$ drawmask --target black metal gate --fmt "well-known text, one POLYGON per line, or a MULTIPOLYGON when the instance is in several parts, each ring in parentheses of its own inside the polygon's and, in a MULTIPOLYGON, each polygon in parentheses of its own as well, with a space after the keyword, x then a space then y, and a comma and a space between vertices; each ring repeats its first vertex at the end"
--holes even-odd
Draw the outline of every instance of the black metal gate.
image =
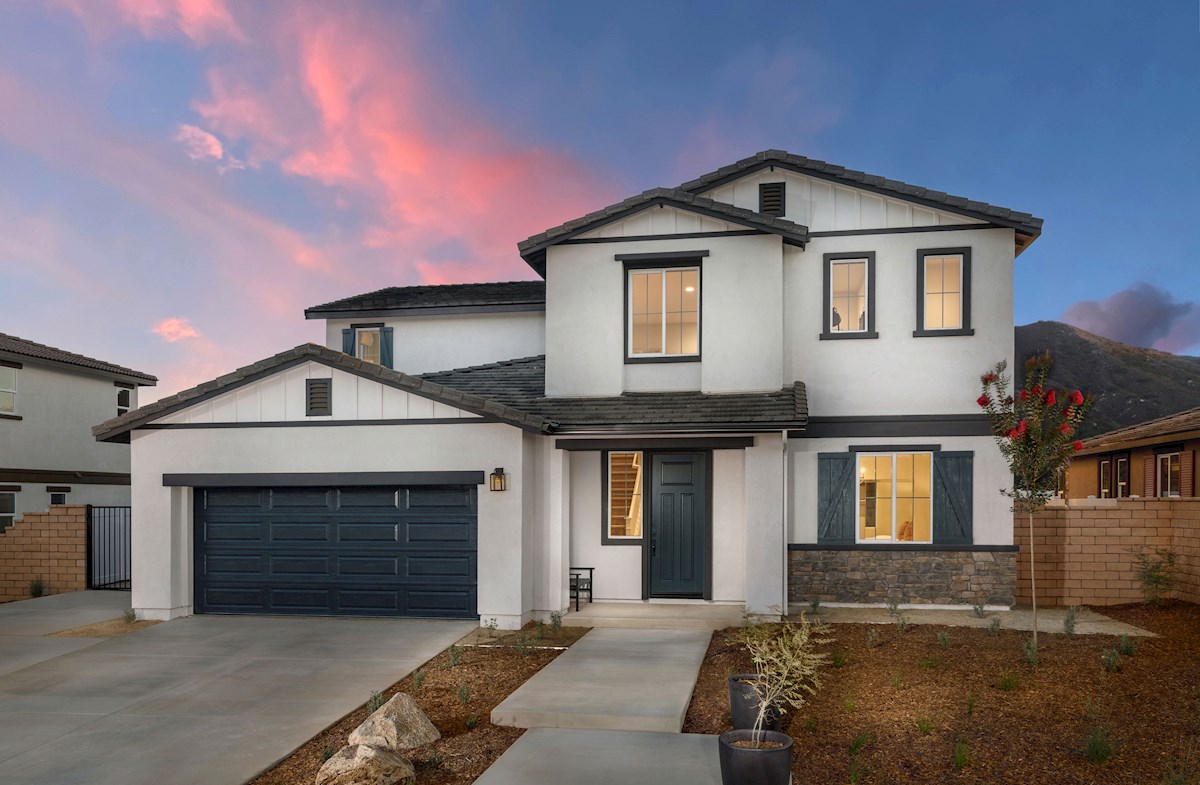
POLYGON ((94 506, 88 505, 87 550, 87 584, 89 589, 131 590, 131 506, 94 506))

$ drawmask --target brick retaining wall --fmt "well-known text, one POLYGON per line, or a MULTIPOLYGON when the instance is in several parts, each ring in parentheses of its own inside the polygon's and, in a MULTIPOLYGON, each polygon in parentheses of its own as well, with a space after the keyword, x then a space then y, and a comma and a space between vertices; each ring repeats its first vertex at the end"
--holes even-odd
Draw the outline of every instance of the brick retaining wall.
MULTIPOLYGON (((1034 523, 1035 565, 1039 605, 1111 605, 1142 601, 1144 595, 1135 575, 1131 551, 1138 547, 1171 547, 1179 556, 1174 597, 1200 603, 1200 499, 1141 499, 1069 500, 1036 513, 1034 523)), ((1017 574, 1017 599, 1021 605, 1030 603, 1029 581, 1028 524, 1025 517, 1015 518, 1015 540, 1022 547, 1017 574)))
POLYGON ((44 582, 47 595, 86 589, 86 546, 86 505, 52 506, 48 513, 26 513, 0 534, 0 601, 25 599, 29 597, 30 581, 39 578, 44 582))

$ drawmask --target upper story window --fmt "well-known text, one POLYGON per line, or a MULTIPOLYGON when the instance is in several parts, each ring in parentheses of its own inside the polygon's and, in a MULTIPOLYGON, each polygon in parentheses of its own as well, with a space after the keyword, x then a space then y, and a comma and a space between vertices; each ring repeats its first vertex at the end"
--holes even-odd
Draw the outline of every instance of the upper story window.
POLYGON ((858 542, 890 542, 932 543, 932 453, 858 454, 858 542))
POLYGON ((1158 469, 1158 497, 1180 497, 1180 452, 1160 454, 1156 457, 1158 469))
POLYGON ((393 368, 393 328, 378 324, 354 324, 342 330, 342 352, 364 361, 381 365, 388 368, 393 368))
POLYGON ((974 333, 970 326, 970 248, 923 249, 917 252, 917 326, 914 337, 925 337, 939 335, 970 335, 974 333))
POLYGON ((700 353, 700 268, 696 266, 653 269, 628 269, 628 290, 627 325, 629 358, 657 358, 698 357, 700 353))
POLYGON ((17 397, 18 369, 6 366, 0 366, 0 414, 16 415, 17 411, 17 397))
POLYGON ((875 331, 875 300, 874 272, 875 256, 873 252, 844 254, 824 254, 824 323, 821 338, 871 338, 878 337, 875 331))
POLYGON ((126 413, 132 408, 132 390, 128 388, 118 388, 116 394, 116 405, 117 417, 126 413))
POLYGON ((355 328, 355 356, 365 361, 380 364, 380 327, 355 328))

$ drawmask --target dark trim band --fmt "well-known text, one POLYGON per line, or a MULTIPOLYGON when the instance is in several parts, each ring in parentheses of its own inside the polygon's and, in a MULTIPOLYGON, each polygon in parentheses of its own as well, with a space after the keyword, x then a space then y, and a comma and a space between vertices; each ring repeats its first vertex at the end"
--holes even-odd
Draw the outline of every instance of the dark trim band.
POLYGON ((638 364, 688 363, 699 363, 703 361, 700 355, 667 355, 663 356, 641 357, 626 357, 624 361, 625 365, 638 364))
POLYGON ((896 415, 849 417, 811 417, 803 431, 789 431, 788 438, 890 437, 937 436, 992 436, 989 422, 985 414, 960 414, 956 415, 896 415))
POLYGON ((700 438, 670 438, 656 439, 638 438, 616 439, 556 439, 555 448, 567 451, 651 450, 656 451, 685 450, 742 449, 754 446, 754 437, 702 437, 700 438))
POLYGON ((561 241, 561 245, 608 243, 682 239, 696 239, 716 237, 732 237, 757 235, 766 233, 765 231, 755 230, 726 230, 728 231, 704 232, 695 232, 657 235, 635 235, 631 236, 581 239, 575 238, 561 241))
POLYGON ((963 230, 998 229, 1005 228, 991 223, 974 223, 970 224, 907 227, 830 231, 818 231, 809 233, 809 238, 822 237, 863 236, 882 234, 918 233, 963 230))
POLYGON ((19 415, 9 414, 0 414, 0 419, 18 421, 23 420, 23 416, 19 415))
POLYGON ((39 483, 74 483, 86 485, 130 485, 130 474, 80 471, 13 469, 0 468, 0 481, 39 483))
POLYGON ((862 543, 837 545, 817 543, 789 543, 788 551, 907 551, 976 552, 1019 552, 1019 545, 959 545, 949 544, 945 545, 933 544, 874 544, 862 543))
POLYGON ((390 485, 482 485, 486 474, 482 471, 428 471, 424 472, 330 472, 308 473, 249 473, 235 474, 219 473, 163 474, 163 485, 170 487, 191 487, 198 488, 221 487, 261 487, 385 486, 390 485))
POLYGON ((22 490, 22 486, 18 485, 0 485, 0 492, 11 493, 15 492, 19 492, 22 490))
POLYGON ((645 262, 678 260, 682 261, 699 259, 710 256, 709 250, 697 250, 693 251, 676 251, 641 253, 615 254, 613 259, 624 262, 645 262))
POLYGON ((17 369, 23 369, 23 364, 19 362, 2 359, 0 359, 0 367, 5 367, 17 369))
POLYGON ((464 306, 430 306, 410 308, 305 312, 305 319, 343 319, 395 317, 400 318, 424 316, 463 315, 520 312, 538 312, 545 311, 545 303, 464 306))
POLYGON ((493 421, 482 417, 472 418, 437 418, 403 419, 349 420, 319 420, 252 422, 238 423, 192 423, 150 424, 139 426, 138 430, 166 430, 256 428, 303 427, 369 426, 392 425, 470 424, 485 424, 493 421))
POLYGON ((70 493, 72 490, 71 486, 48 485, 45 489, 46 492, 51 493, 70 493))
POLYGON ((882 453, 895 452, 940 452, 943 446, 939 444, 880 444, 878 445, 850 445, 847 449, 848 452, 878 452, 882 453))

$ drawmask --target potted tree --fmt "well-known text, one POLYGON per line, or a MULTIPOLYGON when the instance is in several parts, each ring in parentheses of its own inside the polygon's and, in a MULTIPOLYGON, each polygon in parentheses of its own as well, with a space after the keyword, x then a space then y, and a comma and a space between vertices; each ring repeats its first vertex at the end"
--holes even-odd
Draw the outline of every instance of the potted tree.
POLYGON ((762 622, 748 626, 738 638, 750 655, 756 672, 736 681, 739 686, 738 695, 733 692, 735 679, 731 679, 731 712, 738 713, 733 702, 750 703, 754 706, 754 721, 751 728, 736 728, 719 736, 719 761, 724 785, 786 785, 790 780, 792 757, 792 739, 781 731, 767 728, 768 717, 780 717, 790 709, 799 709, 820 685, 818 669, 828 657, 816 651, 818 646, 829 643, 828 627, 819 623, 811 623, 802 615, 799 622, 762 622), (748 702, 742 688, 748 689, 753 698, 748 702))

